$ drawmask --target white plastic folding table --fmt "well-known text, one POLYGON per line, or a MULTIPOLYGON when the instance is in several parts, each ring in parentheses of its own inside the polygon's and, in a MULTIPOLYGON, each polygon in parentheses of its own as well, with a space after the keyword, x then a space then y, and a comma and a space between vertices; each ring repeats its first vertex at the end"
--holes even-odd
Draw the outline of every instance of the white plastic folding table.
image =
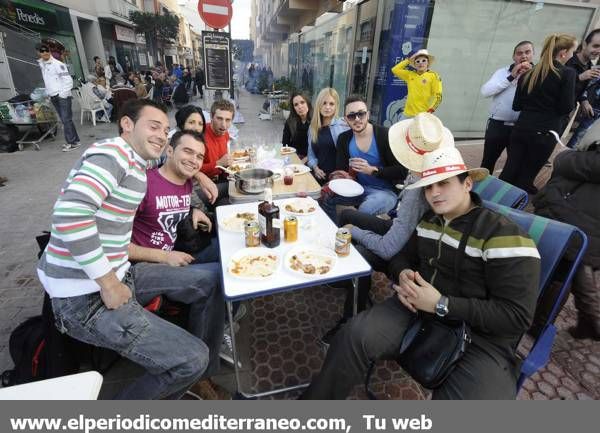
MULTIPOLYGON (((310 287, 342 280, 352 279, 354 288, 354 314, 356 314, 356 305, 358 289, 358 277, 371 275, 372 268, 368 263, 352 245, 347 257, 338 257, 336 266, 328 273, 322 276, 305 276, 294 273, 284 266, 283 261, 288 251, 301 243, 317 245, 327 248, 333 248, 337 227, 319 206, 312 216, 298 216, 298 242, 286 243, 281 229, 281 244, 272 250, 280 259, 279 267, 274 275, 263 280, 252 280, 242 279, 229 274, 228 267, 232 255, 245 247, 244 233, 230 232, 219 225, 218 232, 221 266, 222 264, 222 285, 227 306, 229 323, 233 325, 232 303, 238 301, 310 287)), ((232 331, 232 340, 235 376, 238 394, 246 398, 258 398, 306 387, 308 383, 257 393, 250 393, 241 389, 240 372, 235 336, 232 331)), ((259 202, 254 202, 217 207, 217 221, 221 221, 231 215, 244 212, 257 212, 259 202)), ((280 218, 284 218, 288 213, 280 205, 280 218)), ((290 199, 274 200, 277 205, 290 199)))

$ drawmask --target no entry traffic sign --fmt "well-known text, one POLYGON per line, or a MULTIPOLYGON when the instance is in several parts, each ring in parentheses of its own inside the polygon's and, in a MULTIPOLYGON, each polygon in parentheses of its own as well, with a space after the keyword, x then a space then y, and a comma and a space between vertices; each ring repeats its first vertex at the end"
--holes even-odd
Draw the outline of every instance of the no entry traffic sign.
POLYGON ((210 27, 216 29, 222 29, 228 25, 232 16, 232 9, 231 0, 200 0, 198 4, 198 8, 201 19, 210 27))

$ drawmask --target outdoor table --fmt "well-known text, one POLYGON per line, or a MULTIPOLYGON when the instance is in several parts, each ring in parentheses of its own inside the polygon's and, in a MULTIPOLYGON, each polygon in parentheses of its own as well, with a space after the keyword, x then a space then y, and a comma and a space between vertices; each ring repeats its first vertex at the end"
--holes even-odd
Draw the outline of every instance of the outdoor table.
MULTIPOLYGON (((287 269, 283 262, 289 250, 300 244, 320 245, 324 247, 333 249, 337 227, 319 206, 312 216, 298 216, 298 242, 285 243, 282 229, 280 245, 272 250, 280 259, 279 267, 275 274, 267 278, 259 280, 249 280, 230 275, 228 268, 231 257, 238 251, 246 247, 244 233, 228 231, 218 224, 218 233, 222 278, 222 285, 227 306, 229 322, 232 330, 233 319, 232 302, 305 288, 341 280, 352 279, 354 290, 354 314, 356 314, 356 305, 358 290, 358 277, 371 275, 371 266, 352 245, 349 256, 337 258, 337 264, 330 272, 322 276, 313 275, 309 276, 299 275, 287 269)), ((231 333, 236 383, 238 394, 247 398, 262 397, 306 387, 308 383, 252 394, 242 390, 236 345, 235 332, 231 333)), ((251 203, 238 204, 217 207, 217 221, 222 221, 230 215, 243 212, 258 212, 258 201, 251 203)), ((280 205, 280 218, 283 219, 288 213, 280 205)), ((279 205, 286 200, 274 200, 279 205)))
POLYGON ((12 386, 5 388, 0 388, 0 400, 96 400, 100 391, 103 380, 102 375, 95 371, 86 372, 33 382, 25 384, 12 386))
MULTIPOLYGON (((273 190, 273 199, 280 199, 294 197, 299 194, 308 196, 317 199, 320 195, 321 187, 310 172, 303 174, 294 176, 294 180, 292 185, 285 185, 283 181, 283 175, 274 181, 273 190)), ((229 181, 229 198, 232 204, 254 202, 263 198, 264 193, 252 194, 247 194, 239 192, 235 186, 235 181, 229 181)), ((291 164, 301 164, 301 162, 296 153, 289 155, 291 164)))

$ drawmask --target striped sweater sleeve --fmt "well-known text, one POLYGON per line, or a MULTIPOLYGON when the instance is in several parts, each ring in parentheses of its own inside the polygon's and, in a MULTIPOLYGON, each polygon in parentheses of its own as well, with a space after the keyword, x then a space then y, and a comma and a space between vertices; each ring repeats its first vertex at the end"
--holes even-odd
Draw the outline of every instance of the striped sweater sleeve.
MULTIPOLYGON (((52 220, 52 236, 61 241, 67 251, 61 251, 65 255, 69 255, 77 262, 90 279, 96 279, 110 272, 112 268, 103 250, 99 236, 96 215, 100 209, 109 206, 104 202, 118 186, 122 178, 126 175, 127 165, 126 159, 119 155, 119 150, 105 147, 85 157, 81 165, 72 171, 54 208, 52 220)), ((49 251, 52 252, 52 245, 49 245, 49 251)), ((54 252, 60 254, 61 250, 54 252)))
POLYGON ((429 109, 432 112, 436 110, 442 101, 442 81, 440 76, 432 71, 435 75, 435 79, 433 79, 431 84, 432 100, 429 109))

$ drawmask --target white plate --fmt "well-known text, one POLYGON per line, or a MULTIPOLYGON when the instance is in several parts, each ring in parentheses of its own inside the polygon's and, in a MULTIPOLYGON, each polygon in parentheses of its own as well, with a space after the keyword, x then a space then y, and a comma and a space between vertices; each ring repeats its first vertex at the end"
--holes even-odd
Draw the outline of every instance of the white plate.
POLYGON ((364 188, 357 182, 353 180, 349 179, 336 179, 329 182, 329 188, 335 193, 341 196, 348 197, 354 197, 359 196, 364 193, 364 188))
POLYGON ((283 157, 283 155, 290 155, 297 152, 296 148, 288 146, 284 146, 280 148, 280 153, 283 157))
MULTIPOLYGON (((294 176, 299 176, 307 173, 310 172, 310 168, 307 166, 303 164, 288 164, 286 167, 291 167, 294 172, 294 176)), ((278 173, 282 175, 283 176, 284 169, 285 167, 280 167, 282 168, 273 169, 274 173, 278 173)))
POLYGON ((284 268, 296 275, 308 278, 313 278, 327 276, 331 274, 337 263, 337 256, 334 251, 323 247, 305 244, 301 245, 298 245, 291 249, 286 255, 284 259, 284 268), (317 268, 322 265, 326 265, 329 266, 329 271, 322 273, 316 272, 313 274, 304 272, 303 270, 296 270, 292 268, 292 256, 297 255, 302 263, 312 265, 317 268), (329 265, 325 263, 325 260, 329 261, 329 265))
POLYGON ((315 213, 319 206, 318 202, 313 199, 309 197, 298 197, 294 198, 291 198, 284 201, 278 205, 280 209, 289 214, 300 216, 307 216, 315 214, 315 213), (286 209, 287 204, 292 206, 297 210, 290 210, 286 209), (300 208, 306 211, 304 212, 299 212, 300 208), (315 208, 311 211, 309 211, 309 208, 315 208))
POLYGON ((241 218, 236 218, 236 215, 242 213, 253 213, 255 216, 255 221, 258 221, 258 216, 257 212, 241 212, 237 213, 233 213, 221 218, 218 222, 219 227, 227 231, 238 233, 244 233, 244 225, 246 221, 241 218), (238 222, 233 220, 241 220, 238 222))
MULTIPOLYGON (((232 277, 249 280, 264 280, 271 277, 277 273, 280 265, 280 260, 274 250, 261 247, 253 247, 251 248, 245 248, 236 252, 230 259, 227 268, 229 273, 232 277), (263 269, 265 272, 270 271, 271 273, 267 275, 243 275, 237 274, 232 271, 235 265, 235 262, 239 262, 243 260, 250 260, 256 258, 266 257, 267 256, 275 257, 275 260, 270 262, 269 266, 263 269)), ((249 267, 255 271, 260 272, 261 268, 256 262, 249 267)))
POLYGON ((252 164, 248 162, 239 162, 235 161, 228 167, 230 171, 238 172, 252 167, 252 164))
POLYGON ((284 164, 284 161, 281 159, 273 158, 269 158, 267 159, 261 160, 257 165, 257 167, 273 171, 274 172, 281 172, 284 164))

